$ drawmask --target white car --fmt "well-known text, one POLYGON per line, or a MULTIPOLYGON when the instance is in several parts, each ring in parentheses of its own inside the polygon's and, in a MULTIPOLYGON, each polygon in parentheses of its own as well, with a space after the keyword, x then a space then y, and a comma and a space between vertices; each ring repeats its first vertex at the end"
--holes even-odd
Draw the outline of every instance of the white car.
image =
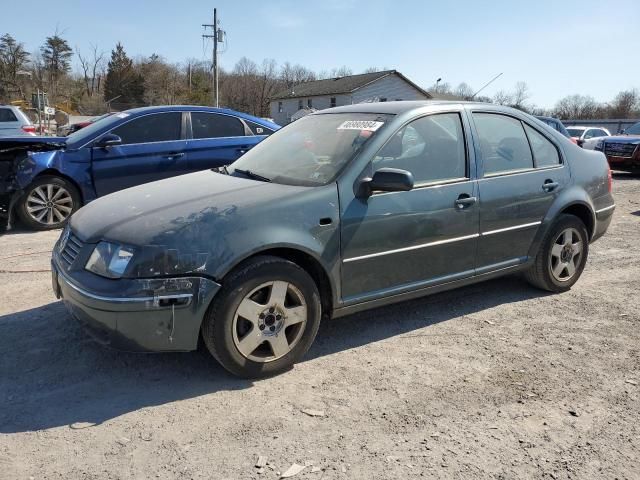
POLYGON ((594 149, 598 138, 612 135, 610 133, 607 129, 599 127, 575 126, 568 126, 567 130, 572 138, 575 139, 578 145, 584 148, 590 149, 594 149))

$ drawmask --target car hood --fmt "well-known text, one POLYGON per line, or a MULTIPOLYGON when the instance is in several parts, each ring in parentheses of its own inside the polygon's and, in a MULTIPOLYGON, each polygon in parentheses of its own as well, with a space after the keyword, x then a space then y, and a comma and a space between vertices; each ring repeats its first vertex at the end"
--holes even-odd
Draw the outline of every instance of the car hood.
POLYGON ((640 136, 630 135, 621 135, 617 136, 612 136, 603 138, 604 141, 608 143, 612 143, 635 144, 640 144, 640 136))
POLYGON ((220 225, 228 225, 246 211, 268 205, 269 209, 277 208, 278 203, 295 197, 310 187, 299 187, 255 181, 221 174, 211 171, 202 171, 134 187, 102 197, 92 202, 75 213, 70 221, 71 229, 84 242, 95 243, 103 239, 134 246, 156 245, 175 246, 201 242, 206 223, 206 232, 221 232, 220 225))
POLYGON ((31 151, 35 152, 40 151, 46 151, 63 149, 66 145, 66 137, 28 136, 30 137, 4 137, 0 138, 0 153, 4 153, 14 151, 31 151))

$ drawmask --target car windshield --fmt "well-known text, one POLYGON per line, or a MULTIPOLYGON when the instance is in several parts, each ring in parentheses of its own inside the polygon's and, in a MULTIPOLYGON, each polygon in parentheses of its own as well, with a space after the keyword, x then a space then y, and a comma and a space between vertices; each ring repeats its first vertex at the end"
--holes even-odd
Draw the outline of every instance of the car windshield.
POLYGON ((293 185, 313 186, 324 185, 334 181, 341 171, 363 146, 380 131, 389 120, 390 115, 354 113, 312 114, 296 121, 275 133, 245 154, 229 168, 231 174, 267 179, 272 182, 293 185))
POLYGON ((96 133, 101 131, 106 128, 108 129, 110 125, 114 127, 130 114, 124 113, 120 113, 106 116, 71 134, 67 138, 67 143, 75 144, 80 146, 91 140, 96 133))
POLYGON ((579 137, 583 134, 584 130, 582 129, 571 128, 567 128, 567 130, 572 137, 579 137))
POLYGON ((625 132, 626 134, 633 135, 640 135, 640 122, 639 122, 626 129, 625 132))

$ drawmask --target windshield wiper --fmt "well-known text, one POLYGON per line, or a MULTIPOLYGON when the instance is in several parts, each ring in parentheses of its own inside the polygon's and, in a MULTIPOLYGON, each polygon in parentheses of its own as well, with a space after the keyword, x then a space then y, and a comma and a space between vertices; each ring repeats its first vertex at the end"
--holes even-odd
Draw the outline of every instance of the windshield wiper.
POLYGON ((253 179, 265 182, 271 182, 271 179, 248 170, 239 169, 235 168, 233 172, 238 172, 245 175, 246 176, 253 179))

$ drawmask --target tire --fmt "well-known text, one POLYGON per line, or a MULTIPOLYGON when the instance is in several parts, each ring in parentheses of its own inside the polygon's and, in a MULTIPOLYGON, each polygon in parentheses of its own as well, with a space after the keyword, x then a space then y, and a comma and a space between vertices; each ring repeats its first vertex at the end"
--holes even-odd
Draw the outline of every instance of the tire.
POLYGON ((34 230, 49 230, 63 227, 73 213, 81 207, 81 197, 77 188, 70 182, 62 178, 54 176, 37 177, 26 189, 24 193, 17 202, 16 209, 18 215, 23 224, 34 230))
POLYGON ((587 230, 584 224, 577 216, 563 214, 558 217, 549 230, 542 243, 532 266, 525 273, 525 277, 530 284, 543 290, 557 293, 569 290, 579 279, 584 269, 588 257, 589 245, 589 238, 587 230))
POLYGON ((222 288, 215 297, 204 318, 202 328, 202 337, 208 350, 226 370, 240 378, 259 378, 274 375, 289 369, 305 354, 315 339, 321 320, 321 301, 317 286, 307 272, 294 263, 278 257, 258 256, 243 264, 225 278, 222 288))

